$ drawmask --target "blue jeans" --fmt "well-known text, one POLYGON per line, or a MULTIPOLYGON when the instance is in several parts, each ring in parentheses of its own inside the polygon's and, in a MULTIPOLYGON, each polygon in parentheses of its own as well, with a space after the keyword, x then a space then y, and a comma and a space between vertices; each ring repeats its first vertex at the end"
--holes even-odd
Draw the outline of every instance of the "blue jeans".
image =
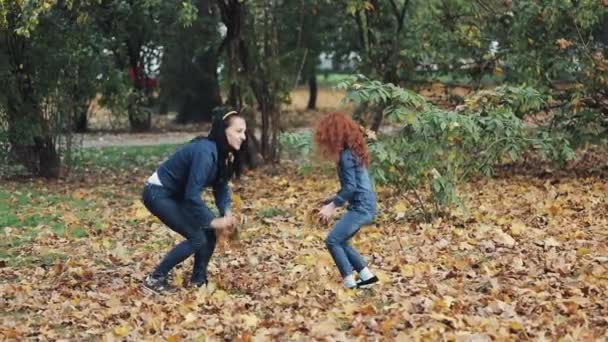
POLYGON ((358 272, 366 267, 366 263, 362 256, 349 244, 349 240, 357 233, 362 226, 371 223, 374 214, 361 210, 348 210, 335 225, 328 235, 325 242, 328 249, 342 276, 345 277, 353 273, 353 269, 358 272))
POLYGON ((191 215, 186 211, 181 199, 175 198, 172 192, 161 186, 147 184, 144 188, 142 196, 143 202, 147 209, 172 230, 186 238, 170 250, 152 274, 157 277, 166 276, 172 268, 194 254, 194 264, 191 281, 196 282, 207 282, 207 267, 216 245, 216 237, 214 229, 201 229, 199 224, 193 221, 191 215))

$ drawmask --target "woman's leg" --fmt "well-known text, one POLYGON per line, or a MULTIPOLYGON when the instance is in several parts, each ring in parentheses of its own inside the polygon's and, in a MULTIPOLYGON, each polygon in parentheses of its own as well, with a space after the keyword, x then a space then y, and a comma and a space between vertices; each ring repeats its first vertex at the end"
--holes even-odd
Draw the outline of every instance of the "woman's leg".
POLYGON ((170 197, 166 190, 161 187, 151 185, 147 185, 144 191, 144 203, 146 207, 166 225, 171 229, 186 238, 187 240, 181 242, 168 252, 152 274, 156 277, 166 277, 169 271, 175 266, 197 251, 207 249, 208 242, 204 233, 199 227, 192 225, 187 215, 184 214, 181 207, 177 201, 170 197))
POLYGON ((191 278, 191 284, 198 286, 204 285, 208 281, 207 274, 207 268, 210 260, 215 248, 216 242, 216 235, 214 229, 207 229, 203 231, 206 236, 207 245, 206 243, 205 248, 198 250, 194 255, 194 261, 193 270, 191 278))

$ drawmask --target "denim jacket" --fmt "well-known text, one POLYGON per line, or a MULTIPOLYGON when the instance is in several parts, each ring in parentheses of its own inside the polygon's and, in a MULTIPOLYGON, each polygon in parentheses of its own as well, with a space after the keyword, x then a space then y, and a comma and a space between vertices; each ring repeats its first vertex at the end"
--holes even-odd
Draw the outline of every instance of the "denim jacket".
POLYGON ((338 175, 340 180, 341 188, 334 198, 333 203, 338 207, 343 206, 346 202, 350 202, 349 209, 365 211, 375 216, 376 211, 376 196, 372 187, 372 183, 369 176, 368 171, 358 158, 350 149, 346 148, 340 154, 338 166, 338 175))
POLYGON ((216 204, 221 216, 231 207, 231 191, 226 181, 218 184, 218 152, 215 142, 205 139, 201 139, 192 142, 180 148, 167 160, 161 164, 157 171, 158 175, 163 187, 171 191, 177 199, 182 199, 187 210, 197 222, 201 222, 204 228, 208 227, 214 216, 201 197, 202 191, 208 187, 212 187, 216 204))

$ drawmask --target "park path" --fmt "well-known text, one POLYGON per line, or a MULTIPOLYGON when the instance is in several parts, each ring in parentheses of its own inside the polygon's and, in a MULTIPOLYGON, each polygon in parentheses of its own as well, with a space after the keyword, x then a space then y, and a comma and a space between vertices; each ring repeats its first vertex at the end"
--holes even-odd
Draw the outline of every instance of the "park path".
POLYGON ((202 134, 205 132, 174 131, 172 132, 148 133, 100 133, 80 134, 76 136, 76 143, 81 145, 84 148, 94 148, 114 146, 145 146, 171 144, 179 144, 190 140, 198 135, 202 134))

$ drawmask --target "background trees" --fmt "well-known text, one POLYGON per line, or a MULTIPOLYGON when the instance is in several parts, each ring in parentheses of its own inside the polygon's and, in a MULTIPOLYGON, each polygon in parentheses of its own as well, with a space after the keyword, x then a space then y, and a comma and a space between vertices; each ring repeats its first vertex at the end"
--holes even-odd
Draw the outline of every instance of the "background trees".
MULTIPOLYGON (((272 0, 268 1, 200 0, 175 3, 154 0, 54 1, 21 1, 1 0, 0 5, 0 122, 3 153, 35 174, 56 177, 71 145, 67 142, 73 131, 86 131, 88 106, 97 96, 116 115, 126 115, 133 131, 149 130, 151 115, 170 109, 177 111, 177 121, 183 123, 209 120, 215 107, 228 106, 244 111, 260 134, 251 137, 252 144, 266 161, 278 162, 283 106, 294 87, 308 83, 310 90, 308 108, 315 108, 318 69, 321 57, 332 62, 332 69, 359 74, 389 84, 411 87, 430 81, 464 84, 474 90, 500 84, 534 86, 545 104, 536 111, 525 113, 525 120, 536 120, 539 113, 544 113, 541 126, 556 134, 566 134, 573 146, 589 142, 599 142, 607 126, 606 89, 607 6, 601 1, 533 0, 528 1, 398 0, 272 0)), ((362 101, 356 115, 374 131, 382 127, 385 109, 381 102, 362 101)), ((452 105, 462 104, 462 98, 455 98, 452 105)))

